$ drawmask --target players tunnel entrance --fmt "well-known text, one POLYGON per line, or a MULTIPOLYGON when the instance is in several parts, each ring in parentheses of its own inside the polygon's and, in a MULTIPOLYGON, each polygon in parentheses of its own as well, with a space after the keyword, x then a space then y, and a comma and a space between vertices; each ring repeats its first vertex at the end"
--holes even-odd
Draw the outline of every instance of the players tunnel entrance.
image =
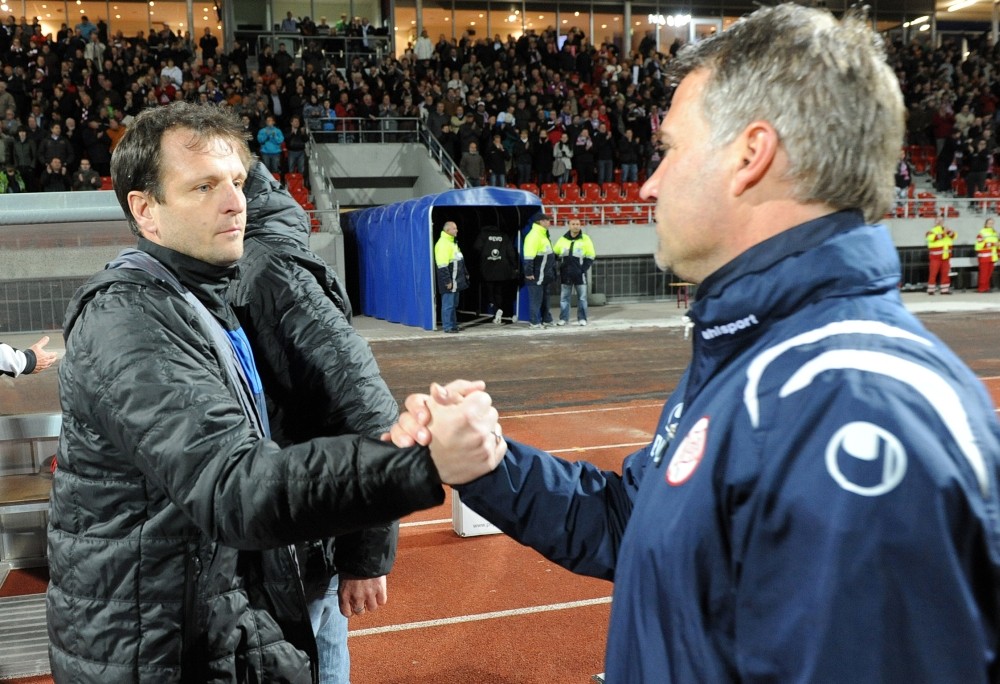
POLYGON ((459 228, 457 241, 469 269, 470 285, 459 297, 459 324, 463 325, 490 320, 500 298, 505 318, 517 317, 521 235, 532 216, 541 210, 541 200, 534 194, 518 190, 486 187, 450 191, 384 206, 352 212, 345 226, 345 247, 357 254, 356 292, 350 292, 356 309, 364 315, 432 330, 439 324, 439 316, 433 248, 446 221, 454 221, 459 228), (496 264, 494 249, 505 243, 505 253, 499 256, 509 261, 513 246, 518 271, 496 288, 496 279, 504 275, 504 269, 492 269, 496 264))

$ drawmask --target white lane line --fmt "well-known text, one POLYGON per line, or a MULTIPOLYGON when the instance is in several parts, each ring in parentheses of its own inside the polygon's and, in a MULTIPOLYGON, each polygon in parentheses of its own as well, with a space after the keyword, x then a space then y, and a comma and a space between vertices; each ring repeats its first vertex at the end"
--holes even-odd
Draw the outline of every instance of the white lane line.
POLYGON ((451 524, 453 519, 448 518, 446 519, 439 519, 423 521, 417 521, 404 523, 400 523, 399 527, 401 528, 421 526, 443 524, 451 524))
POLYGON ((611 603, 612 597, 608 597, 522 608, 446 618, 349 631, 347 636, 356 637, 396 632, 457 624, 516 616, 579 608, 611 603))
POLYGON ((501 420, 519 419, 535 417, 541 417, 592 413, 618 411, 629 411, 643 408, 660 407, 664 406, 662 402, 655 403, 610 407, 606 408, 592 408, 573 410, 545 412, 536 412, 513 414, 501 414, 501 420))

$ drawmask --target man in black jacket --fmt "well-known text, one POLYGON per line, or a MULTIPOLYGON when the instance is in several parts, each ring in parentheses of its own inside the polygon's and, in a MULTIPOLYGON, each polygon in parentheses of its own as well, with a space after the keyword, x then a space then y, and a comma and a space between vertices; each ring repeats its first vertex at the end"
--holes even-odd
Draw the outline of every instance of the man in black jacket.
MULTIPOLYGON (((351 327, 351 306, 342 283, 334 271, 308 247, 309 218, 299 204, 286 192, 260 162, 253 164, 243 191, 247 198, 247 226, 239 278, 230 286, 229 299, 249 337, 265 389, 272 438, 283 446, 325 435, 358 434, 378 438, 398 420, 398 406, 381 376, 368 342, 351 327)), ((395 557, 398 533, 395 522, 301 547, 299 558, 303 571, 312 626, 318 643, 321 682, 349 683, 349 655, 347 647, 347 617, 377 609, 387 601, 386 577, 395 557)))
POLYGON ((47 614, 50 664, 56 681, 215 682, 317 682, 316 647, 291 545, 359 530, 443 502, 442 483, 465 482, 482 474, 506 453, 489 397, 480 390, 457 411, 434 413, 435 426, 454 424, 463 416, 475 416, 481 434, 457 447, 418 446, 409 438, 397 438, 399 447, 364 436, 322 437, 284 448, 270 439, 261 383, 247 338, 224 296, 242 252, 247 203, 242 190, 251 159, 239 121, 228 110, 179 102, 140 113, 115 150, 111 168, 115 191, 138 242, 85 284, 71 300, 65 323, 66 353, 59 369, 63 426, 50 502, 47 614))

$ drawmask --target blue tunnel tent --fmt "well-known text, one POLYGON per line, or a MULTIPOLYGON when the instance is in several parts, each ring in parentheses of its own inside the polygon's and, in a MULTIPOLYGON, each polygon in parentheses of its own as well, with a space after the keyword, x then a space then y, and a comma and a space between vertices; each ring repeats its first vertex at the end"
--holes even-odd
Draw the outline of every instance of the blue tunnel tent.
POLYGON ((541 198, 529 192, 495 187, 481 187, 448 191, 388 205, 355 211, 345 217, 345 244, 348 260, 356 253, 356 291, 350 292, 356 310, 363 315, 431 330, 437 326, 437 305, 433 248, 444 223, 451 220, 459 226, 458 242, 470 271, 470 286, 459 299, 460 317, 481 313, 484 306, 478 273, 476 253, 473 247, 481 226, 494 225, 510 233, 520 248, 522 231, 532 216, 542 209, 541 198))

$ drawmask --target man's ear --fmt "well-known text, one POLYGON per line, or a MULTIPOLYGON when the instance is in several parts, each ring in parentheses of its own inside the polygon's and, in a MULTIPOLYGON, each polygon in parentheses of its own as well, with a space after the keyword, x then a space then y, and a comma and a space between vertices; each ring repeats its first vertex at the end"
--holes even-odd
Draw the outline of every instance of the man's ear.
POLYGON ((738 166, 732 182, 734 196, 739 196, 762 181, 772 167, 779 145, 778 133, 771 124, 765 121, 754 121, 747 126, 735 141, 735 152, 739 155, 738 166))
POLYGON ((155 201, 147 193, 140 191, 131 191, 128 195, 128 203, 130 212, 138 225, 143 236, 154 241, 159 235, 153 216, 153 212, 155 201))

